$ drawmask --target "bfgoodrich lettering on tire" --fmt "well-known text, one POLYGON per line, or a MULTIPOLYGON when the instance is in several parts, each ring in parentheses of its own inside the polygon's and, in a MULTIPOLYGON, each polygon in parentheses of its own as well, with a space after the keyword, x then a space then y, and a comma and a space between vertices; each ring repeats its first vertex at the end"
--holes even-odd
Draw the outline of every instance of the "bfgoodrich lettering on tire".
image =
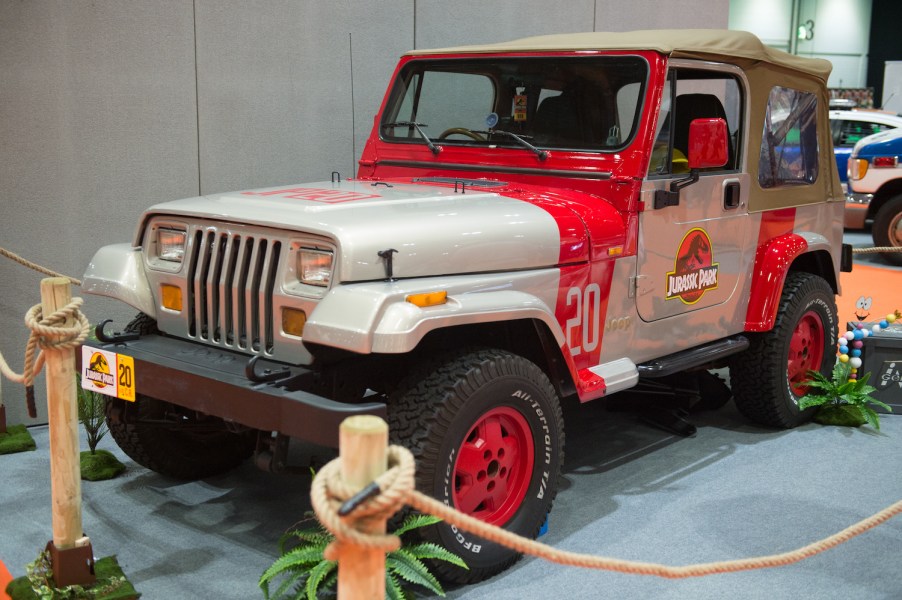
MULTIPOLYGON (((563 457, 564 432, 558 396, 545 374, 533 362, 501 350, 474 350, 452 354, 424 365, 409 377, 389 400, 390 433, 394 442, 407 444, 416 458, 417 488, 471 515, 527 537, 536 537, 556 494, 563 457)), ((441 562, 433 567, 443 580, 464 583, 478 582, 505 569, 519 558, 517 553, 442 523, 422 532, 422 537, 461 555, 471 570, 467 571, 441 562)))
POLYGON ((797 272, 787 275, 774 326, 771 331, 751 336, 749 349, 735 358, 731 365, 731 383, 737 409, 750 419, 761 424, 779 428, 791 428, 806 422, 814 410, 799 411, 798 401, 807 391, 805 383, 809 378, 808 371, 815 370, 828 375, 835 361, 835 341, 837 337, 837 314, 833 290, 823 278, 809 273, 797 272))

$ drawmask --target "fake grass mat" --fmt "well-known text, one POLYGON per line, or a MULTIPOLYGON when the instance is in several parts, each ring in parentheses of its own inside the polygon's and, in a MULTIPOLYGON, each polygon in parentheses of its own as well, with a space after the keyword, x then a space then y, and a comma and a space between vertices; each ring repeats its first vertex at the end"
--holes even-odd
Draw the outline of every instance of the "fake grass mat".
POLYGON ((35 450, 36 445, 31 435, 25 426, 26 425, 8 425, 6 433, 0 433, 0 454, 7 454, 35 450))
POLYGON ((82 451, 80 454, 80 470, 82 479, 90 481, 95 481, 112 479, 122 473, 125 469, 125 465, 120 462, 113 454, 105 450, 96 450, 93 454, 89 451, 82 451))
MULTIPOLYGON (((126 578, 115 556, 101 558, 95 562, 96 583, 91 588, 84 588, 77 592, 68 595, 56 594, 48 597, 54 599, 73 598, 91 600, 130 600, 139 598, 140 594, 126 578)), ((6 588, 6 592, 12 600, 29 600, 42 598, 33 590, 27 575, 11 581, 6 588)))

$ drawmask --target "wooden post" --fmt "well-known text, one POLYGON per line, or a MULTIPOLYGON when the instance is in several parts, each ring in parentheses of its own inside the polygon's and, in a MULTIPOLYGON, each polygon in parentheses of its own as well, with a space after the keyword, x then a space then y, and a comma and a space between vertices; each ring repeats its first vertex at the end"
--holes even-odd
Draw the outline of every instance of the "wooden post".
MULTIPOLYGON (((90 554, 90 541, 83 534, 80 460, 75 371, 75 349, 44 348, 47 393, 51 467, 51 490, 53 539, 50 545, 55 584, 59 587, 72 584, 89 584, 94 582, 93 559, 90 554)), ((42 314, 46 317, 63 308, 71 302, 70 281, 66 278, 44 278, 41 283, 42 314)), ((63 326, 70 327, 77 322, 70 317, 63 326)))
MULTIPOLYGON (((374 416, 361 415, 346 418, 340 426, 339 451, 342 479, 355 493, 370 483, 387 470, 388 426, 384 420, 374 416)), ((340 551, 338 573, 338 598, 358 600, 385 599, 385 552, 343 545, 340 551)), ((366 522, 360 529, 370 533, 386 533, 386 520, 366 522)))

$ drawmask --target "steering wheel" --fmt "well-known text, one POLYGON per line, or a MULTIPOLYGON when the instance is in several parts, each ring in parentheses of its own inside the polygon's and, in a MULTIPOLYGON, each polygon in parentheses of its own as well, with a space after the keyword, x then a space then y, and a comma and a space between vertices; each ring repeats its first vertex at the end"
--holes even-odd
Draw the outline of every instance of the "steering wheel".
POLYGON ((451 135, 460 134, 458 135, 463 135, 477 141, 485 141, 485 138, 481 135, 469 129, 461 127, 453 127, 442 132, 438 137, 438 139, 444 139, 451 135))

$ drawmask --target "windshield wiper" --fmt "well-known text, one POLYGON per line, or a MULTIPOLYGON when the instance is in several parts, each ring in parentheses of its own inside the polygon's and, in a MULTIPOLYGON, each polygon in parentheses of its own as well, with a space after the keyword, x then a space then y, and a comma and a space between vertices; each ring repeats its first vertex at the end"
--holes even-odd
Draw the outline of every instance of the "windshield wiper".
POLYGON ((442 148, 434 143, 425 133, 421 128, 429 126, 427 124, 419 123, 412 121, 395 121, 397 122, 386 123, 382 125, 383 128, 400 126, 409 127, 413 127, 422 138, 431 152, 436 155, 441 152, 442 148))
POLYGON ((536 154, 539 160, 545 160, 549 153, 536 147, 527 141, 525 137, 508 131, 496 129, 485 131, 475 131, 473 132, 488 136, 495 135, 499 135, 506 136, 514 140, 523 147, 536 154))

